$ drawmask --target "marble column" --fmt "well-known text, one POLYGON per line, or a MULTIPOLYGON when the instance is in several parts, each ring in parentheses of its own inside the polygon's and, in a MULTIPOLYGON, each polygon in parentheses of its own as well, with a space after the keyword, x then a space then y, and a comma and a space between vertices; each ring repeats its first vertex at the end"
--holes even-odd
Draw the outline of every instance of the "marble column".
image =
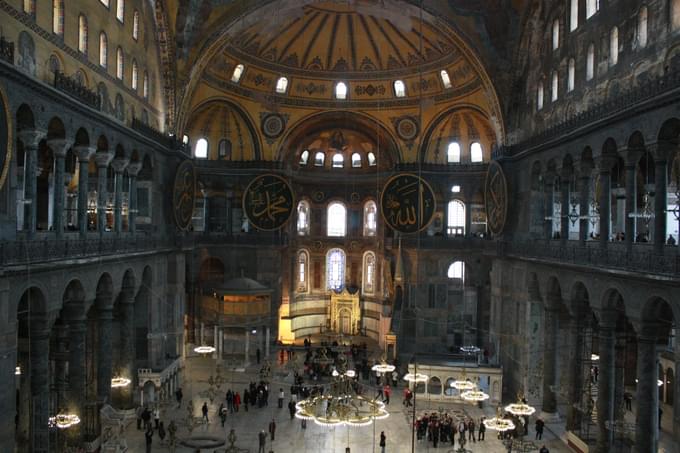
MULTIPOLYGON (((79 416, 81 420, 85 420, 84 406, 86 382, 86 336, 87 326, 83 302, 75 301, 67 302, 64 306, 65 317, 67 318, 69 331, 68 388, 67 396, 68 404, 68 409, 79 416)), ((82 425, 77 425, 72 428, 74 438, 78 438, 82 429, 82 425)))
POLYGON ((269 357, 270 351, 270 341, 271 343, 270 336, 270 329, 267 325, 267 327, 265 327, 265 357, 269 357))
POLYGON ((638 339, 637 362, 637 394, 636 398, 637 406, 635 452, 640 453, 657 452, 658 427, 658 399, 659 393, 657 383, 658 377, 657 348, 656 344, 657 336, 657 328, 653 325, 642 325, 638 339))
POLYGON ((625 222, 625 236, 626 250, 630 253, 637 234, 636 229, 636 219, 631 215, 637 211, 637 192, 636 169, 636 164, 633 162, 627 162, 625 166, 626 179, 625 222))
POLYGON ((570 183, 572 176, 571 170, 567 170, 565 169, 562 174, 560 190, 561 188, 561 206, 560 239, 562 245, 566 246, 569 236, 569 226, 570 220, 568 216, 570 208, 570 183))
POLYGON ((589 237, 590 213, 590 194, 591 174, 592 168, 589 167, 581 171, 584 173, 579 177, 580 189, 580 199, 579 204, 580 216, 579 235, 581 243, 585 244, 589 237))
POLYGON ((680 380, 679 376, 680 370, 680 344, 676 336, 675 353, 674 378, 673 379, 673 400, 674 398, 673 407, 673 433, 676 438, 680 438, 680 380))
POLYGON ((566 426, 566 430, 576 430, 580 425, 580 413, 573 405, 581 402, 582 372, 581 353, 583 346, 583 342, 581 324, 583 317, 576 313, 569 320, 569 353, 569 362, 570 366, 566 367, 567 379, 567 392, 568 398, 566 426))
POLYGON ((249 362, 249 358, 250 338, 250 332, 248 328, 246 328, 245 331, 245 365, 246 367, 249 362))
POLYGON ((67 406, 67 399, 66 395, 67 387, 67 365, 69 357, 68 351, 69 329, 67 324, 62 324, 54 327, 56 332, 56 350, 53 354, 54 366, 54 384, 57 395, 57 402, 58 408, 63 408, 67 406))
POLYGON ((655 156, 655 175, 654 216, 654 250, 656 254, 663 254, 667 237, 666 231, 667 227, 666 215, 667 205, 667 162, 664 156, 655 156))
POLYGON ((90 158, 95 151, 95 147, 83 146, 78 146, 73 149, 78 159, 79 170, 78 191, 78 225, 80 237, 82 238, 86 237, 88 230, 88 202, 89 180, 89 162, 90 158))
POLYGON ((472 226, 471 219, 471 203, 467 202, 465 204, 465 237, 470 237, 471 235, 471 224, 472 226))
POLYGON ((67 151, 71 148, 73 141, 62 139, 52 139, 47 142, 48 147, 52 150, 54 157, 54 163, 55 167, 54 174, 54 192, 53 215, 53 223, 57 238, 62 238, 64 233, 64 203, 65 189, 64 184, 65 162, 65 158, 67 151))
POLYGON ((110 293, 98 293, 95 303, 97 310, 98 351, 97 354, 97 398, 99 403, 105 403, 110 401, 111 384, 112 374, 112 344, 111 340, 113 312, 112 311, 112 299, 110 293))
POLYGON ((36 453, 49 452, 49 433, 48 429, 50 384, 49 375, 49 331, 47 319, 31 319, 30 346, 31 346, 30 363, 31 389, 32 405, 31 409, 31 452, 36 453))
POLYGON ((138 210, 137 203, 137 176, 142 167, 142 162, 134 161, 128 164, 127 169, 129 180, 128 213, 128 231, 133 234, 136 232, 136 215, 138 210))
POLYGON ((552 239, 553 219, 555 213, 554 206, 554 184, 555 176, 547 175, 545 179, 545 183, 544 190, 546 210, 545 209, 546 218, 544 221, 544 235, 545 239, 550 240, 552 239))
POLYGON ((599 230, 600 238, 599 240, 601 249, 606 249, 610 238, 611 220, 611 170, 609 165, 602 164, 600 170, 600 176, 599 181, 600 187, 599 208, 600 232, 599 230))
POLYGON ((599 352, 600 358, 598 367, 599 371, 598 381, 597 414, 597 421, 596 452, 601 453, 606 453, 610 452, 613 438, 613 431, 608 429, 606 425, 608 421, 614 421, 615 379, 615 337, 616 317, 617 315, 615 311, 606 310, 601 313, 599 328, 599 352))
POLYGON ((108 167, 114 155, 113 152, 97 151, 94 156, 98 170, 97 197, 97 230, 100 235, 104 234, 106 227, 107 192, 107 185, 108 167))
POLYGON ((122 195, 123 173, 129 162, 129 159, 117 157, 111 163, 114 170, 115 177, 114 186, 115 190, 114 201, 114 231, 119 235, 122 231, 122 195))
POLYGON ((24 222, 23 229, 29 238, 35 235, 37 223, 37 167, 38 149, 40 141, 45 137, 45 132, 40 130, 23 130, 18 133, 18 137, 24 146, 24 194, 23 198, 24 206, 24 222))
POLYGON ((133 389, 136 388, 137 381, 135 373, 135 368, 134 315, 134 287, 123 287, 120 302, 121 313, 120 326, 120 375, 131 380, 131 384, 121 390, 122 397, 122 402, 127 409, 133 407, 133 389))
POLYGON ((545 336, 543 360, 543 394, 542 411, 549 417, 557 417, 557 403, 555 393, 551 388, 556 384, 556 369, 557 365, 556 361, 557 347, 558 323, 558 318, 559 314, 556 309, 550 308, 546 308, 544 312, 544 332, 545 336))

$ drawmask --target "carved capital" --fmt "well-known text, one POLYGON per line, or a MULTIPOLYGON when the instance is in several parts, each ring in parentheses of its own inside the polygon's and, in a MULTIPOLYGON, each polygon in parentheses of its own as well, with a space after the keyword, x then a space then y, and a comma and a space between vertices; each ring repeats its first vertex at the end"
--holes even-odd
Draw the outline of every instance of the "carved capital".
POLYGON ((47 141, 47 146, 51 149, 55 157, 60 158, 64 158, 68 150, 73 144, 73 140, 61 139, 51 139, 47 141))
POLYGON ((38 129, 29 129, 27 130, 23 130, 18 132, 18 137, 25 147, 30 149, 33 148, 33 149, 37 148, 39 143, 46 135, 46 131, 38 129))
POLYGON ((646 148, 639 146, 631 147, 625 147, 619 150, 619 154, 623 156, 626 168, 632 167, 635 168, 637 164, 644 154, 646 148))
POLYGON ((596 158, 596 165, 600 173, 609 173, 616 164, 617 162, 617 157, 608 155, 606 156, 600 156, 596 158))
POLYGON ((89 146, 77 146, 73 148, 78 158, 79 162, 88 162, 96 150, 96 148, 89 146))
POLYGON ((122 174, 123 172, 130 162, 128 158, 123 158, 119 157, 114 159, 111 163, 112 168, 113 167, 115 173, 118 174, 122 174))
POLYGON ((134 162, 130 162, 127 166, 127 172, 130 177, 136 177, 140 171, 142 167, 142 163, 138 161, 132 161, 134 162))
POLYGON ((98 168, 107 167, 113 158, 114 156, 114 152, 102 151, 97 151, 94 155, 95 161, 98 168))

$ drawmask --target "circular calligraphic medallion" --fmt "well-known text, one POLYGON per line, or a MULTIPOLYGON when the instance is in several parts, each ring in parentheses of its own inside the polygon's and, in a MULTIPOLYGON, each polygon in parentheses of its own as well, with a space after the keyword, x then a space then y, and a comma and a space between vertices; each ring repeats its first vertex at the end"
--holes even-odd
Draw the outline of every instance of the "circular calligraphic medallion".
POLYGON ((396 126, 397 133, 401 139, 409 141, 414 139, 418 133, 418 125, 412 118, 407 117, 399 120, 396 126))
POLYGON ((243 209, 245 214, 252 225, 256 228, 262 230, 275 230, 284 226, 291 216, 294 208, 294 198, 292 190, 287 181, 276 175, 270 174, 266 174, 257 177, 249 184, 244 193, 243 198, 243 209))
POLYGON ((265 135, 269 138, 276 138, 280 136, 283 132, 285 127, 285 123, 283 118, 277 114, 271 114, 264 117, 262 121, 262 130, 265 135))
POLYGON ((0 188, 2 188, 6 180, 12 155, 12 149, 13 141, 12 132, 14 128, 12 124, 12 115, 8 112, 11 112, 7 97, 4 91, 0 87, 0 188))
POLYGON ((180 230, 188 230, 192 222, 195 198, 196 183, 195 178, 195 171, 193 162, 186 160, 179 165, 176 174, 173 189, 173 208, 176 224, 180 230))
POLYGON ((394 230, 405 234, 418 232, 426 227, 433 219, 436 207, 435 195, 432 189, 426 181, 415 175, 407 173, 392 176, 386 183, 382 192, 380 202, 382 215, 386 223, 394 230))
POLYGON ((495 161, 491 161, 488 168, 485 183, 485 206, 488 228, 494 235, 498 235, 502 233, 506 221, 508 202, 508 193, 507 182, 501 166, 495 161))

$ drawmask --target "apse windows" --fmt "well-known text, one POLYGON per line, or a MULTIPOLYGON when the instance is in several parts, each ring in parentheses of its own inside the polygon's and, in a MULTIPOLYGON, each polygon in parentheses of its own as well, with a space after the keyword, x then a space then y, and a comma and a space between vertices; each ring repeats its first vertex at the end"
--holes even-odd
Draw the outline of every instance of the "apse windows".
POLYGON ((568 70, 567 87, 567 91, 570 92, 574 90, 575 86, 575 61, 572 57, 568 62, 568 70))
POLYGON ((335 248, 328 251, 326 260, 327 262, 326 266, 327 272, 327 289, 339 291, 344 285, 345 263, 345 254, 343 250, 338 248, 335 248))
POLYGON ((375 236, 377 232, 377 207, 375 201, 367 201, 364 206, 364 213, 363 236, 375 236))
POLYGON ((481 144, 477 142, 473 142, 471 145, 470 149, 471 157, 471 162, 474 163, 479 163, 483 162, 483 152, 481 144))
POLYGON ((343 100, 347 99, 347 94, 348 90, 347 85, 343 82, 338 82, 335 86, 335 95, 336 99, 343 100))
POLYGON ((332 237, 344 237, 346 234, 346 208, 341 202, 332 202, 327 209, 327 236, 332 237))
POLYGON ((288 79, 285 77, 280 77, 277 81, 275 91, 280 94, 285 94, 287 91, 288 83, 288 79))
POLYGON ((600 4, 600 0, 586 0, 586 19, 587 19, 593 16, 599 9, 600 4))
POLYGON ((203 159, 207 159, 208 155, 208 141, 204 138, 200 138, 197 142, 195 148, 195 157, 198 158, 203 159))
POLYGON ((362 165, 361 159, 361 155, 358 153, 353 153, 351 157, 351 164, 353 168, 360 168, 362 165))
POLYGON ((448 203, 447 216, 447 234, 451 236, 465 235, 465 204, 460 200, 452 200, 448 203))
POLYGON ((124 57, 122 49, 118 47, 116 52, 116 56, 117 66, 116 75, 118 79, 122 80, 124 76, 124 57))
POLYGON ((64 0, 53 0, 53 33, 63 37, 64 31, 64 0))
POLYGON ((448 146, 447 151, 447 163, 459 163, 460 161, 460 147, 459 143, 455 142, 451 142, 448 146))
POLYGON ((448 89, 452 87, 452 86, 448 72, 445 70, 441 70, 440 73, 440 77, 443 85, 445 89, 448 89))
POLYGON ((301 154, 299 164, 302 165, 307 165, 309 157, 309 152, 308 150, 304 150, 301 154))
POLYGON ((454 193, 459 193, 461 192, 461 188, 460 185, 453 185, 451 189, 451 192, 454 193))
POLYGON ((363 294, 374 294, 375 290, 376 270, 376 258, 374 252, 365 252, 363 260, 363 277, 362 281, 363 285, 363 294))
POLYGON ((556 51, 559 47, 559 34, 560 26, 559 19, 555 19, 553 22, 552 29, 552 49, 556 51))
POLYGON ((149 80, 148 73, 145 72, 143 78, 143 95, 144 99, 148 99, 149 95, 149 80))
POLYGON ((298 288, 298 292, 306 292, 308 287, 308 265, 309 259, 307 251, 301 251, 298 255, 297 270, 298 288))
POLYGON ((323 167, 324 165, 325 158, 325 154, 322 152, 320 151, 315 154, 314 165, 316 166, 323 167))
POLYGON ((552 84, 551 97, 551 101, 554 102, 558 100, 558 99, 559 77, 557 71, 553 71, 552 76, 552 84))
MULTIPOLYGON (((234 69, 232 73, 231 80, 234 84, 239 82, 244 70, 244 65, 242 64, 238 64, 234 69)), ((285 88, 284 91, 285 93, 285 88)))
POLYGON ((232 146, 232 142, 228 139, 221 139, 218 145, 218 159, 231 160, 232 146))
POLYGON ((377 163, 375 155, 373 152, 369 152, 367 155, 368 165, 371 166, 375 166, 377 163))
POLYGON ((125 0, 117 0, 117 4, 116 15, 117 19, 123 24, 124 20, 125 0))
POLYGON ((588 47, 587 51, 586 66, 586 79, 587 81, 591 80, 594 76, 595 58, 594 51, 595 53, 594 45, 592 42, 588 47))
POLYGON ((609 61, 610 66, 616 65, 618 61, 619 48, 618 37, 618 29, 615 25, 610 31, 609 48, 610 52, 609 61))
POLYGON ((78 44, 78 48, 80 52, 86 55, 87 54, 88 38, 88 28, 87 19, 82 13, 79 17, 79 27, 78 44))
POLYGON ((570 31, 575 31, 578 26, 578 6, 579 0, 570 0, 570 31))
POLYGON ((464 275, 465 265, 463 261, 454 261, 449 267, 447 273, 447 277, 451 279, 457 279, 464 280, 464 275))
POLYGON ((108 43, 106 34, 103 32, 101 32, 99 42, 99 63, 101 67, 106 68, 107 66, 107 61, 108 43))
POLYGON ((139 36, 139 13, 136 9, 133 14, 132 36, 134 40, 138 40, 139 36))
POLYGON ((537 93, 537 110, 541 110, 543 108, 544 100, 544 89, 543 82, 542 80, 538 82, 537 93))
POLYGON ((637 48, 642 48, 646 47, 647 43, 648 27, 648 11, 646 6, 642 6, 638 14, 638 20, 636 34, 636 40, 637 48))
POLYGON ((339 153, 337 153, 333 155, 332 160, 332 167, 335 168, 343 168, 344 164, 344 158, 343 154, 339 153))
POLYGON ((308 201, 303 200, 298 203, 297 212, 297 231, 298 235, 302 236, 309 235, 310 231, 310 207, 308 201))
POLYGON ((398 97, 405 97, 406 93, 405 92, 405 85, 403 81, 401 80, 396 80, 394 83, 394 88, 395 96, 398 97))
POLYGON ((133 90, 137 90, 138 86, 138 68, 136 60, 133 59, 132 64, 132 75, 131 86, 133 90))

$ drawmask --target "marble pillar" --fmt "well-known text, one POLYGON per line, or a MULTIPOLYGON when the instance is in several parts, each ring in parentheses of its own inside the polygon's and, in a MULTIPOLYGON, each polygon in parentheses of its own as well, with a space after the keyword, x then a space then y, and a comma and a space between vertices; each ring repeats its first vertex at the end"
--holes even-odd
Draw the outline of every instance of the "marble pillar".
POLYGON ((53 210, 53 224, 57 238, 62 238, 64 233, 64 207, 65 189, 64 184, 65 162, 65 157, 68 150, 72 145, 72 141, 61 139, 52 139, 47 142, 48 147, 52 150, 54 157, 54 202, 52 206, 53 210))
POLYGON ((557 404, 555 392, 551 389, 556 383, 556 367, 558 324, 558 310, 546 308, 544 312, 544 334, 545 336, 543 362, 544 362, 543 377, 543 394, 542 411, 548 417, 553 418, 558 417, 557 408, 557 404))
POLYGON ((122 211, 123 173, 129 162, 129 159, 117 157, 113 160, 111 164, 114 170, 115 179, 114 184, 115 191, 114 200, 114 231, 119 235, 122 231, 122 211))
POLYGON ((98 294, 96 303, 97 309, 97 322, 98 340, 97 363, 97 399, 100 404, 110 402, 112 371, 112 344, 111 339, 113 312, 112 314, 111 294, 98 294))
POLYGON ((625 167, 626 177, 626 192, 625 211, 626 215, 625 222, 625 236, 626 250, 630 253, 637 234, 636 227, 636 219, 631 215, 637 211, 637 192, 636 169, 636 165, 633 163, 629 164, 627 163, 625 167))
POLYGON ((89 180, 89 162, 90 158, 95 151, 95 147, 83 146, 78 146, 73 149, 78 159, 79 170, 78 189, 78 225, 80 237, 85 238, 88 231, 88 202, 89 180))
MULTIPOLYGON (((68 320, 69 332, 69 357, 68 380, 69 385, 67 394, 68 404, 68 409, 79 416, 83 421, 85 418, 84 408, 86 381, 86 366, 85 362, 86 354, 86 334, 87 328, 85 315, 78 312, 81 311, 74 307, 72 318, 68 320)), ((75 430, 74 437, 78 437, 82 427, 78 425, 70 429, 75 430)))
POLYGON ((120 342, 120 376, 130 379, 132 383, 121 390, 122 402, 125 408, 132 408, 134 396, 133 391, 136 387, 137 381, 135 374, 135 347, 134 336, 135 332, 134 323, 134 288, 130 287, 124 287, 121 296, 120 342))
POLYGON ((50 384, 49 373, 49 332, 47 320, 32 319, 30 338, 31 352, 30 356, 31 396, 31 453, 49 453, 49 433, 48 429, 50 384))
POLYGON ((29 238, 35 235, 37 224, 37 167, 38 149, 40 141, 45 137, 45 132, 40 130, 23 130, 18 133, 18 137, 23 144, 25 153, 24 162, 24 194, 23 198, 24 206, 24 220, 23 229, 29 238))
POLYGON ((607 428, 607 422, 614 421, 615 381, 615 338, 616 316, 616 312, 604 311, 601 317, 599 325, 599 352, 600 358, 598 367, 599 371, 598 381, 597 416, 596 452, 601 453, 609 453, 611 448, 613 437, 613 431, 607 428))
POLYGON ((674 367, 673 390, 673 433, 676 438, 680 438, 680 380, 679 376, 680 370, 680 343, 676 338, 675 344, 674 367))
POLYGON ((127 169, 129 180, 128 213, 128 231, 133 234, 136 232, 136 215, 138 211, 137 202, 137 176, 142 167, 141 162, 133 161, 128 164, 127 169))
POLYGON ((657 452, 659 394, 657 382, 658 378, 657 347, 656 343, 657 337, 657 329, 651 325, 643 325, 638 336, 637 365, 637 390, 636 401, 637 405, 636 432, 634 451, 638 453, 657 452))
POLYGON ((580 427, 580 413, 573 405, 581 402, 582 378, 582 372, 581 353, 583 346, 583 341, 581 325, 582 321, 581 317, 577 314, 569 319, 569 331, 569 365, 566 370, 567 374, 567 383, 566 387, 567 395, 567 410, 566 429, 574 431, 580 427))
POLYGON ((601 248, 606 249, 610 238, 611 220, 611 175, 610 166, 603 166, 600 170, 600 177, 599 181, 600 185, 599 212, 600 227, 599 232, 600 236, 599 240, 601 248))
POLYGON ((249 329, 246 328, 245 333, 245 360, 244 360, 246 367, 249 362, 249 358, 250 338, 250 333, 249 329))
POLYGON ((665 158, 661 159, 655 159, 655 183, 654 206, 654 251, 658 254, 663 254, 667 237, 666 231, 667 227, 666 214, 667 206, 667 162, 665 158))
POLYGON ((571 172, 567 172, 565 171, 562 176, 561 183, 561 206, 560 239, 563 246, 566 246, 567 242, 569 239, 569 226, 570 220, 568 216, 570 211, 570 188, 571 172))
POLYGON ((97 229, 99 234, 102 235, 106 230, 106 214, 108 194, 107 187, 108 167, 114 155, 111 152, 97 151, 94 156, 96 163, 98 172, 97 187, 97 229))
POLYGON ((67 324, 62 324, 54 327, 56 334, 56 341, 55 343, 56 349, 53 353, 54 367, 54 387, 57 394, 57 404, 58 408, 64 408, 67 404, 67 365, 69 357, 68 351, 69 329, 67 324))
POLYGON ((546 212, 545 210, 546 217, 544 220, 544 237, 548 240, 552 239, 553 221, 553 216, 555 215, 554 202, 554 177, 547 176, 545 180, 544 192, 545 198, 546 212))
POLYGON ((580 197, 579 204, 580 216, 579 235, 581 243, 585 244, 589 237, 590 217, 590 192, 592 168, 592 162, 586 161, 582 161, 580 164, 580 175, 579 179, 580 189, 580 197))

